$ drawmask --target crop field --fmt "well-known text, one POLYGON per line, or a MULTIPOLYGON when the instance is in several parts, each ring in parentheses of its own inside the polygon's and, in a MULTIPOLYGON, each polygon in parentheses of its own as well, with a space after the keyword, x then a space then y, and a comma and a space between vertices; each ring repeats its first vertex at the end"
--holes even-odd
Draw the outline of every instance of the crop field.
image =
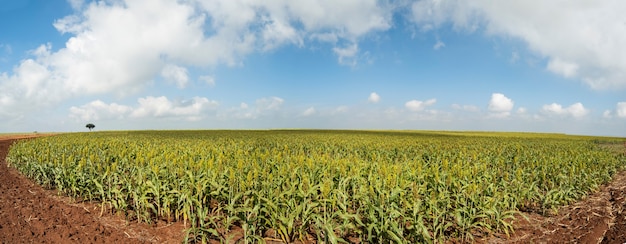
POLYGON ((614 174, 626 168, 626 156, 614 150, 615 145, 624 145, 625 138, 603 138, 547 134, 463 132, 270 130, 266 131, 144 131, 72 133, 19 141, 11 147, 7 159, 8 164, 41 185, 57 189, 68 196, 100 202, 102 211, 111 211, 125 216, 127 220, 148 223, 159 220, 185 222, 188 241, 262 242, 267 241, 335 242, 401 243, 441 242, 447 240, 472 241, 475 237, 514 231, 510 220, 520 211, 543 214, 579 199, 610 180, 614 174))

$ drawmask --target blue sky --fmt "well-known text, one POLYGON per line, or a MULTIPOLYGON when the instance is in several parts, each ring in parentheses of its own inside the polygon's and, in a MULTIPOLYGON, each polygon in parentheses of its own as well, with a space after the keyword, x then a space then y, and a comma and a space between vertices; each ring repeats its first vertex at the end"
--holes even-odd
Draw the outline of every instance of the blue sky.
POLYGON ((94 2, 80 0, 2 1, 0 5, 0 132, 62 131, 85 131, 85 123, 94 123, 97 130, 162 129, 257 129, 280 128, 378 129, 469 130, 549 132, 591 135, 626 136, 626 23, 622 10, 626 8, 622 1, 516 1, 406 0, 392 1, 358 0, 247 1, 243 0, 115 0, 94 2))

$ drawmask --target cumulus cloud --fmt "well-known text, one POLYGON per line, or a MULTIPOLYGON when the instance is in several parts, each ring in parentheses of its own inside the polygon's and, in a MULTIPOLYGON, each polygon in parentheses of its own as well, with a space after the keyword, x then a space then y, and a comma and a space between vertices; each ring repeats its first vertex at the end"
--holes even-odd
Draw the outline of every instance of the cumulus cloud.
POLYGON ((120 105, 116 103, 107 104, 100 100, 96 100, 87 104, 77 107, 74 106, 70 107, 70 117, 83 121, 94 121, 110 119, 122 119, 132 112, 133 108, 124 105, 120 105))
POLYGON ((610 1, 590 1, 579 0, 567 2, 548 2, 539 0, 517 1, 490 1, 484 0, 474 1, 452 0, 448 1, 430 0, 421 0, 413 3, 411 9, 413 21, 424 31, 432 30, 450 23, 458 30, 473 31, 482 30, 489 35, 517 38, 526 43, 531 51, 547 59, 547 70, 566 77, 580 79, 595 89, 626 88, 626 49, 620 47, 626 42, 626 27, 623 23, 623 14, 621 9, 626 9, 626 2, 616 0, 610 1))
POLYGON ((112 119, 137 118, 169 118, 193 121, 201 119, 207 112, 217 108, 219 102, 202 97, 197 97, 187 100, 171 100, 163 96, 158 97, 146 96, 148 97, 138 99, 138 105, 134 107, 112 103, 108 104, 100 100, 96 100, 84 105, 78 107, 74 106, 70 107, 70 117, 82 121, 92 121, 112 119))
POLYGON ((576 63, 572 63, 564 61, 559 58, 554 58, 549 61, 548 64, 547 68, 548 70, 561 75, 565 77, 569 78, 577 76, 578 71, 579 67, 576 63))
POLYGON ((436 99, 430 99, 426 101, 413 100, 407 101, 405 104, 405 108, 406 108, 411 111, 422 111, 429 106, 430 106, 436 103, 436 99))
MULTIPOLYGON (((70 37, 64 45, 53 51, 51 45, 45 44, 30 53, 32 57, 25 59, 10 73, 0 73, 0 114, 37 108, 43 104, 54 104, 67 99, 86 95, 109 94, 124 96, 136 93, 160 75, 180 88, 185 88, 191 78, 186 70, 190 67, 213 67, 220 64, 240 65, 247 54, 265 51, 285 45, 304 46, 306 41, 330 42, 341 64, 354 65, 359 52, 358 43, 363 36, 373 32, 386 30, 392 27, 392 7, 390 3, 374 0, 318 1, 311 0, 301 1, 282 0, 261 2, 238 0, 198 0, 182 1, 160 0, 140 0, 98 1, 68 0, 76 13, 56 20, 53 24, 58 31, 70 37)), ((212 84, 211 79, 206 79, 207 83, 212 84)))
POLYGON ((369 95, 368 100, 369 102, 374 103, 378 103, 380 100, 380 96, 375 92, 373 92, 369 95))
POLYGON ((297 44, 295 45, 301 46, 303 45, 303 41, 302 37, 294 27, 280 19, 272 19, 267 21, 268 23, 263 30, 261 35, 264 43, 263 50, 270 50, 286 43, 297 44))
POLYGON ((139 106, 129 116, 138 118, 149 117, 182 117, 191 120, 195 120, 202 115, 202 113, 208 110, 215 109, 218 105, 218 101, 213 101, 203 97, 195 97, 189 100, 172 101, 163 96, 157 97, 148 96, 148 97, 138 99, 139 106))
POLYGON ((493 93, 489 102, 488 109, 490 111, 490 115, 494 117, 498 117, 502 118, 507 117, 510 115, 510 111, 512 110, 514 106, 514 102, 503 94, 499 93, 493 93))
POLYGON ((63 94, 64 90, 62 86, 58 86, 53 78, 53 74, 44 66, 32 59, 26 59, 14 68, 12 76, 5 73, 0 73, 0 115, 4 115, 8 117, 16 117, 39 108, 46 108, 63 100, 63 94))
POLYGON ((608 119, 614 119, 612 118, 621 119, 626 119, 626 102, 618 102, 614 110, 605 110, 603 113, 603 118, 608 119))
POLYGON ((176 84, 178 88, 182 89, 186 87, 189 79, 187 70, 186 68, 171 64, 168 64, 162 69, 161 74, 168 82, 176 84))
POLYGON ((616 108, 616 113, 618 117, 622 118, 626 118, 626 102, 618 102, 616 108))
POLYGON ((552 104, 542 106, 542 112, 549 115, 568 116, 570 116, 576 118, 581 118, 585 116, 589 113, 589 110, 585 108, 584 107, 582 103, 576 103, 564 108, 562 105, 556 103, 552 103, 552 104))

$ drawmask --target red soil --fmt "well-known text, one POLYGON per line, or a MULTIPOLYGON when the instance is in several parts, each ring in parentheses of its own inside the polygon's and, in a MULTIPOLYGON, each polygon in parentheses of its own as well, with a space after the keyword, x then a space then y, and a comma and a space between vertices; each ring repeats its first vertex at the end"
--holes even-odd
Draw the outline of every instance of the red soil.
POLYGON ((0 243, 181 243, 184 239, 184 228, 181 223, 170 224, 160 223, 153 225, 141 224, 125 221, 124 217, 105 213, 101 215, 101 207, 94 203, 78 202, 67 197, 59 196, 56 191, 44 189, 28 180, 14 169, 7 167, 5 160, 9 147, 16 138, 26 138, 22 136, 5 137, 0 138, 0 243))
POLYGON ((502 234, 479 240, 479 242, 490 243, 610 243, 621 244, 626 242, 626 213, 625 209, 626 199, 626 172, 621 172, 615 176, 613 181, 606 185, 601 187, 598 192, 593 193, 580 201, 570 205, 562 207, 555 213, 545 216, 534 213, 524 213, 528 219, 518 215, 514 222, 515 232, 508 237, 502 234))

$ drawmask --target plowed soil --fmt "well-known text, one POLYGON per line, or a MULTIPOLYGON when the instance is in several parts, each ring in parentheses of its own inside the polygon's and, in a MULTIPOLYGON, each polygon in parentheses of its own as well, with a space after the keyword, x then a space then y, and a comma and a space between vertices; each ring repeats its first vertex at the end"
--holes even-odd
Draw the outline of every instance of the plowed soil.
MULTIPOLYGON (((58 195, 56 191, 44 189, 24 177, 12 168, 8 168, 5 159, 10 145, 16 140, 26 138, 22 136, 5 137, 0 137, 0 243, 181 243, 184 239, 184 227, 181 223, 167 224, 160 222, 154 225, 140 224, 126 220, 121 216, 101 212, 100 206, 95 203, 82 202, 58 195)), ((516 231, 508 236, 501 234, 474 239, 480 243, 626 243, 626 172, 621 172, 615 176, 612 182, 602 187, 597 191, 578 202, 561 208, 554 214, 546 216, 534 213, 521 213, 513 222, 516 231)))
POLYGON ((502 234, 478 240, 483 243, 602 243, 619 244, 626 243, 626 211, 625 207, 626 187, 626 171, 615 175, 614 180, 607 185, 601 187, 598 192, 593 193, 580 201, 570 205, 562 207, 555 213, 546 216, 535 213, 522 213, 527 217, 517 216, 513 223, 516 231, 509 236, 502 234))
POLYGON ((130 221, 126 221, 124 217, 105 213, 101 215, 101 206, 94 203, 78 202, 67 197, 59 196, 56 191, 44 189, 24 177, 12 168, 8 168, 5 159, 10 145, 17 139, 28 138, 23 136, 3 136, 0 140, 0 243, 182 243, 184 239, 184 228, 181 223, 172 224, 158 223, 154 225, 140 224, 130 221))

